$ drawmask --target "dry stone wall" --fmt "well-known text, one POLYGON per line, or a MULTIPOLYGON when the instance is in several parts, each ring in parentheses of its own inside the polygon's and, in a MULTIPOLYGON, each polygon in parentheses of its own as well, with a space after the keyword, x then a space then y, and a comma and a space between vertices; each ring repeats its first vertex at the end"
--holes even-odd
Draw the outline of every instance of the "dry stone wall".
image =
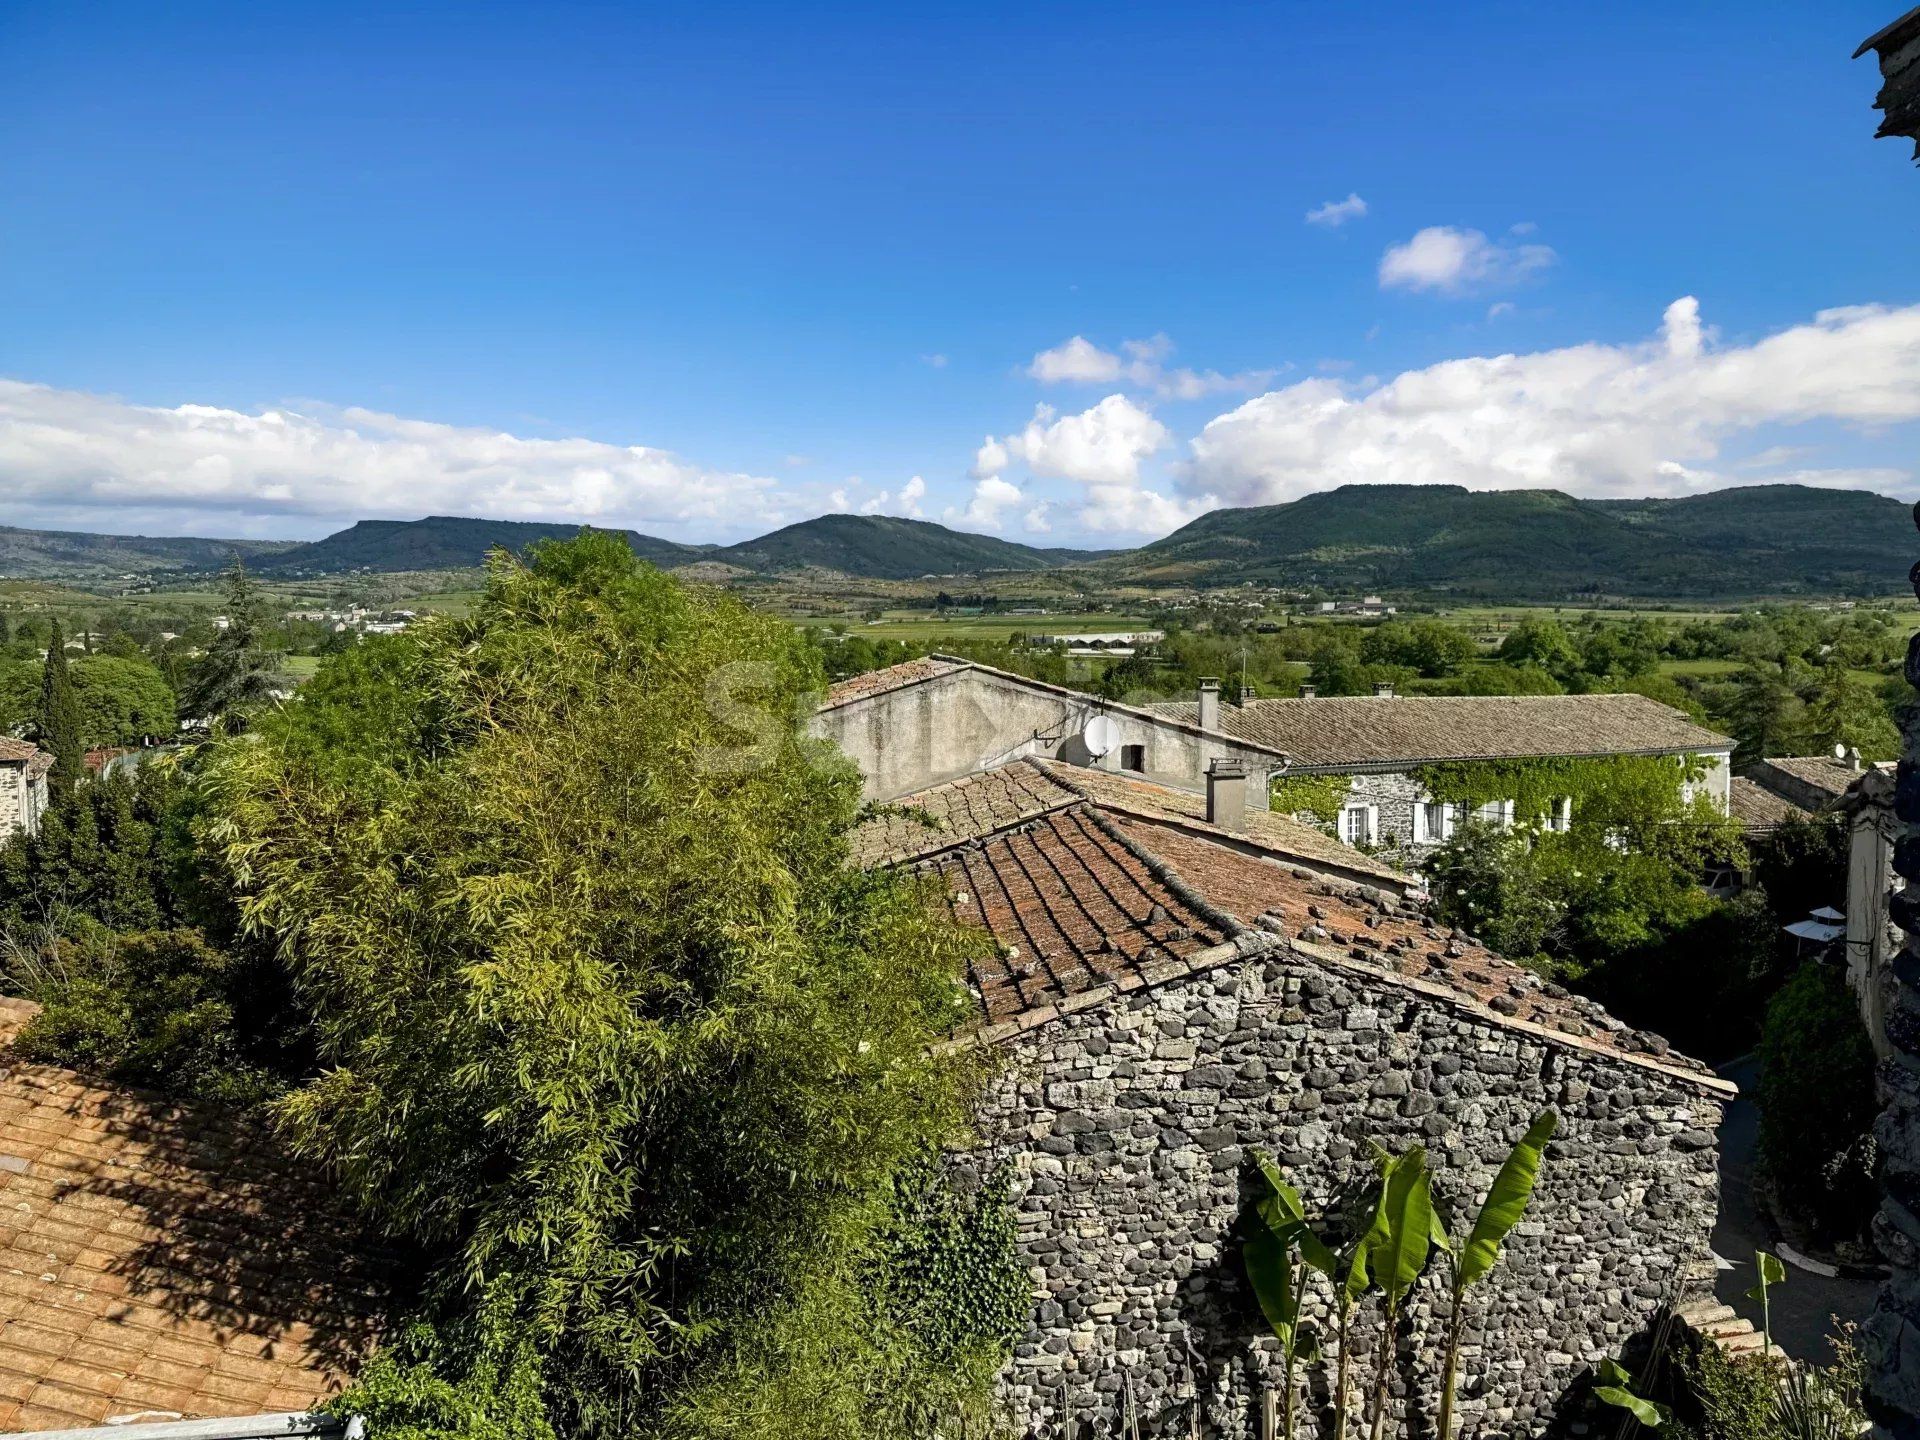
MULTIPOLYGON (((1361 971, 1334 969, 1285 949, 1059 1018, 1010 1044, 985 1106, 982 1150, 969 1163, 1013 1165, 1022 1250, 1037 1289, 1032 1324, 1002 1381, 1018 1431, 1059 1436, 1061 1418, 1112 1426, 1131 1387, 1144 1432, 1188 1434, 1196 1405, 1209 1435, 1256 1435, 1260 1386, 1277 1357, 1243 1281, 1235 1226, 1248 1192, 1248 1149, 1273 1152, 1312 1205, 1367 1170, 1368 1143, 1427 1146, 1442 1174, 1439 1196, 1463 1228, 1509 1147, 1539 1109, 1552 1104, 1563 1117, 1532 1211, 1494 1275, 1474 1292, 1462 1425, 1479 1436, 1538 1435, 1571 1381, 1644 1324, 1689 1268, 1705 1259, 1716 1208, 1718 1095, 1679 1075, 1546 1039, 1361 971)), ((1413 1310, 1421 1338, 1405 1342, 1395 1392, 1435 1395, 1441 1293, 1430 1275, 1413 1310)), ((1310 1303, 1330 1335, 1323 1292, 1310 1303)))

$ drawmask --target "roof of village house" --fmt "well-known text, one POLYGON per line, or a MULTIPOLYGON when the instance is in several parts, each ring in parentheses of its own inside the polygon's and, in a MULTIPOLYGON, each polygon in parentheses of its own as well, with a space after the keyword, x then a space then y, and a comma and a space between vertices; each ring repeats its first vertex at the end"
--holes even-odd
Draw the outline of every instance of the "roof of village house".
MULTIPOLYGON (((1287 949, 1331 965, 1355 965, 1476 1010, 1488 1023, 1517 1026, 1716 1084, 1704 1067, 1672 1054, 1663 1038, 1633 1032, 1586 999, 1572 995, 1457 932, 1436 925, 1406 894, 1414 883, 1316 832, 1323 859, 1268 841, 1256 822, 1233 836, 1192 817, 1184 793, 1054 761, 1026 760, 901 798, 888 811, 924 808, 937 817, 937 827, 919 826, 897 813, 882 814, 855 835, 855 850, 868 863, 905 864, 941 875, 955 916, 990 933, 996 945, 969 963, 969 982, 977 1003, 975 1035, 996 1040, 1134 989, 1173 981, 1263 950, 1287 949), (1353 878, 1370 866, 1375 883, 1353 878)), ((1281 827, 1307 829, 1280 817, 1266 817, 1281 827)))
POLYGON ((36 757, 47 753, 31 742, 0 734, 0 763, 13 763, 32 762, 36 757))
POLYGON ((1745 832, 1757 834, 1768 832, 1784 824, 1811 818, 1811 813, 1747 777, 1737 776, 1731 779, 1729 789, 1729 813, 1745 832))
MULTIPOLYGON (((1221 704, 1220 729, 1227 735, 1285 750, 1297 768, 1319 768, 1412 764, 1475 759, 1680 753, 1730 750, 1732 740, 1695 723, 1681 712, 1637 693, 1542 696, 1340 696, 1305 699, 1258 699, 1243 705, 1221 704)), ((1198 703, 1186 700, 1152 706, 1156 712, 1188 723, 1197 719, 1198 703)))
POLYGON ((1825 796, 1829 803, 1838 800, 1860 777, 1863 772, 1849 761, 1836 759, 1830 755, 1799 757, 1771 757, 1755 762, 1748 774, 1764 786, 1767 770, 1773 770, 1825 796))
MULTIPOLYGON (((244 1416, 306 1410, 342 1385, 348 1368, 369 1348, 383 1288, 380 1253, 366 1246, 339 1202, 317 1177, 275 1154, 243 1113, 214 1106, 188 1106, 23 1060, 0 1048, 0 1431, 78 1427, 122 1420, 244 1416)), ((0 999, 0 1043, 8 1042, 34 1011, 27 1001, 0 999)))
POLYGON ((853 676, 830 686, 820 708, 829 709, 969 668, 969 662, 934 656, 927 656, 853 676))

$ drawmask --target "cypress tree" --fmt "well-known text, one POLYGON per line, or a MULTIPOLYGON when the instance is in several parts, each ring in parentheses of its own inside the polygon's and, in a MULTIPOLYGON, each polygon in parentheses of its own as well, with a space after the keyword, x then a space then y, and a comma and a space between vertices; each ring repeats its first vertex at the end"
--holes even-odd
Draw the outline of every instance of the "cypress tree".
POLYGON ((54 764, 49 785, 57 793, 69 793, 84 773, 84 747, 83 724, 79 703, 66 662, 63 632, 56 618, 52 623, 42 682, 41 704, 38 719, 39 743, 54 754, 54 764))

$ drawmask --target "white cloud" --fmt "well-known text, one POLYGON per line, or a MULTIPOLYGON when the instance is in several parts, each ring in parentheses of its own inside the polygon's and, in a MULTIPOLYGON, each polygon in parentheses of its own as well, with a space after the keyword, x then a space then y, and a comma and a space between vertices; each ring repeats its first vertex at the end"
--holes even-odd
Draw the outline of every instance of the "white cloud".
POLYGON ((976 464, 990 458, 1023 463, 1035 476, 1068 480, 1085 489, 1079 519, 1088 529, 1157 532, 1182 524, 1202 507, 1182 504, 1144 486, 1141 463, 1168 446, 1172 433, 1153 415, 1122 394, 1112 394, 1084 412, 1060 416, 1050 406, 1040 405, 1024 430, 983 444, 976 464))
POLYGON ((1409 241, 1389 247, 1380 261, 1378 276, 1380 287, 1456 294, 1508 286, 1524 281, 1554 263, 1558 256, 1544 244, 1495 242, 1478 230, 1436 226, 1420 230, 1409 241))
POLYGON ((1517 308, 1513 302, 1507 301, 1498 301, 1490 305, 1486 314, 1486 320, 1491 321, 1516 312, 1517 308))
POLYGON ((1352 220, 1364 218, 1368 212, 1367 203, 1356 193, 1350 193, 1345 200, 1326 202, 1306 212, 1305 219, 1307 223, 1330 228, 1337 228, 1352 220))
POLYGON ((1043 501, 1026 512, 1023 522, 1025 530, 1031 533, 1047 533, 1051 531, 1050 515, 1052 502, 1043 501))
MULTIPOLYGON (((1692 296, 1668 306, 1658 335, 1635 345, 1582 344, 1536 353, 1462 358, 1407 372, 1378 385, 1316 378, 1262 395, 1211 421, 1194 440, 1181 489, 1229 504, 1267 504, 1347 483, 1451 483, 1477 488, 1548 487, 1602 497, 1684 492, 1728 483, 1722 450, 1771 427, 1822 421, 1864 429, 1920 419, 1920 306, 1840 308, 1750 344, 1718 348, 1692 296)), ((1804 466, 1791 475, 1745 477, 1897 488, 1899 471, 1804 466)))
POLYGON ((932 368, 939 369, 945 369, 949 362, 948 356, 943 353, 931 353, 920 356, 922 362, 932 368))
POLYGON ((1022 502, 1025 496, 1018 487, 997 476, 989 476, 976 482, 967 507, 961 510, 950 507, 942 514, 946 523, 990 529, 999 529, 1003 511, 1022 502))
POLYGON ((1214 370, 1200 371, 1165 367, 1174 350, 1173 342, 1163 333, 1148 338, 1123 340, 1118 352, 1105 350, 1079 334, 1059 345, 1035 354, 1025 373, 1043 384, 1069 383, 1125 386, 1169 398, 1191 400, 1215 393, 1256 390, 1269 382, 1277 372, 1271 369, 1226 375, 1214 370))
POLYGON ((908 518, 925 518, 921 505, 926 493, 926 483, 920 475, 914 475, 902 486, 897 497, 891 491, 882 490, 861 504, 856 512, 863 515, 894 514, 908 518))
POLYGON ((497 518, 569 519, 613 525, 737 527, 791 518, 774 479, 700 466, 661 449, 584 439, 530 439, 479 427, 460 427, 353 408, 248 412, 198 405, 163 408, 18 381, 0 380, 0 471, 8 481, 0 506, 10 514, 167 514, 247 524, 257 517, 414 517, 430 513, 482 514, 497 518))

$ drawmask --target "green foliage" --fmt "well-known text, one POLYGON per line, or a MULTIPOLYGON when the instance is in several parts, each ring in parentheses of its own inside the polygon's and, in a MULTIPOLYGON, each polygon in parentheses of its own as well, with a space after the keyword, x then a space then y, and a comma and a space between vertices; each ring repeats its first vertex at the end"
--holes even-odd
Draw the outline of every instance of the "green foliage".
POLYGON ((1351 790, 1351 777, 1344 775, 1285 775, 1274 777, 1270 785, 1270 805, 1273 812, 1284 815, 1308 813, 1327 826, 1336 823, 1342 807, 1351 790))
POLYGON ((20 987, 43 1006, 15 1042, 25 1056, 88 1071, 122 1082, 204 1098, 249 1101, 272 1092, 274 1077, 246 1059, 236 1034, 233 992, 239 988, 232 957, 208 945, 197 930, 185 929, 117 934, 99 930, 80 940, 56 939, 47 955, 35 959, 32 983, 20 987))
POLYGON ((1610 1357, 1601 1361, 1598 1373, 1600 1383, 1594 1389, 1594 1396, 1609 1405, 1629 1412, 1637 1422, 1649 1428, 1657 1428, 1664 1422, 1665 1416, 1657 1404, 1635 1393, 1631 1373, 1610 1357))
POLYGON ((223 582, 226 628, 217 630, 202 656, 192 664, 180 703, 189 718, 227 726, 240 724, 245 713, 267 702, 276 680, 275 658, 266 645, 263 606, 258 587, 237 555, 223 582))
POLYGON ((1681 1353, 1678 1370, 1686 1389, 1685 1402, 1691 1418, 1697 1416, 1697 1427, 1705 1440, 1780 1440, 1773 1427, 1773 1408, 1776 1379, 1776 1363, 1758 1355, 1729 1356, 1717 1345, 1708 1341, 1681 1353))
POLYGON ((1809 962, 1796 972, 1769 1006, 1759 1052, 1760 1156, 1774 1196, 1787 1216, 1826 1243, 1862 1237, 1878 1200, 1870 1128, 1878 1109, 1874 1089, 1874 1054, 1853 995, 1840 974, 1819 962, 1809 962))
POLYGON ((192 913, 189 843, 178 822, 183 787, 178 776, 164 765, 144 765, 130 777, 123 772, 86 784, 72 797, 49 808, 35 834, 17 831, 0 844, 0 933, 51 925, 56 934, 70 933, 74 919, 114 930, 154 930, 207 922, 204 914, 192 913))
POLYGON ((1409 668, 1426 678, 1440 678, 1453 674, 1461 664, 1475 656, 1477 648, 1471 637, 1455 626, 1437 620, 1415 619, 1390 621, 1368 630, 1360 643, 1360 656, 1365 663, 1409 668))
POLYGON ((991 1377, 1009 1348, 1024 1332, 1032 1307, 1032 1281, 1017 1249, 1017 1231, 1008 1202, 1010 1177, 1004 1170, 989 1177, 972 1196, 959 1194, 938 1157, 929 1156, 896 1175, 894 1213, 884 1232, 885 1260, 873 1278, 893 1321, 916 1335, 933 1363, 991 1377))
POLYGON ((1737 679, 1724 718, 1737 742, 1735 762, 1738 767, 1764 757, 1805 753, 1809 743, 1806 707, 1781 667, 1759 661, 1747 667, 1737 679))
POLYGON ((1822 668, 1805 714, 1807 729, 1814 748, 1829 753, 1836 745, 1857 749, 1863 758, 1870 761, 1894 758, 1899 751, 1899 732, 1870 679, 1849 669, 1837 656, 1822 668))
POLYGON ((54 765, 49 777, 49 785, 57 794, 71 791, 84 774, 85 733, 81 712, 68 669, 61 626, 56 619, 51 626, 51 636, 43 667, 40 701, 35 720, 36 739, 54 755, 54 765))
MULTIPOLYGON (((175 704, 173 691, 160 671, 146 660, 112 655, 92 655, 67 660, 66 665, 77 711, 81 747, 136 744, 148 737, 170 737, 175 730, 175 704)), ((37 728, 45 665, 0 661, 0 729, 37 728)))
POLYGON ((822 680, 811 645, 788 624, 638 565, 617 538, 593 535, 493 561, 488 592, 469 618, 418 625, 392 647, 329 658, 299 703, 262 716, 256 735, 215 745, 201 836, 222 855, 249 931, 273 936, 317 1028, 321 1071, 277 1106, 284 1133, 393 1233, 437 1253, 435 1333, 466 1333, 480 1361, 430 1371, 474 1398, 475 1375, 526 1372, 509 1346, 530 1345, 544 1412, 557 1433, 819 1438, 924 1435, 981 1383, 947 1362, 970 1322, 945 1331, 887 1311, 889 1260, 941 1267, 900 1240, 900 1179, 963 1125, 970 1093, 964 1067, 935 1046, 965 1011, 958 979, 970 940, 934 907, 921 881, 852 868, 845 838, 861 811, 859 776, 801 729, 822 680), (480 1305, 499 1306, 498 1324, 474 1328, 480 1305), (361 727, 348 758, 332 744, 361 727))

